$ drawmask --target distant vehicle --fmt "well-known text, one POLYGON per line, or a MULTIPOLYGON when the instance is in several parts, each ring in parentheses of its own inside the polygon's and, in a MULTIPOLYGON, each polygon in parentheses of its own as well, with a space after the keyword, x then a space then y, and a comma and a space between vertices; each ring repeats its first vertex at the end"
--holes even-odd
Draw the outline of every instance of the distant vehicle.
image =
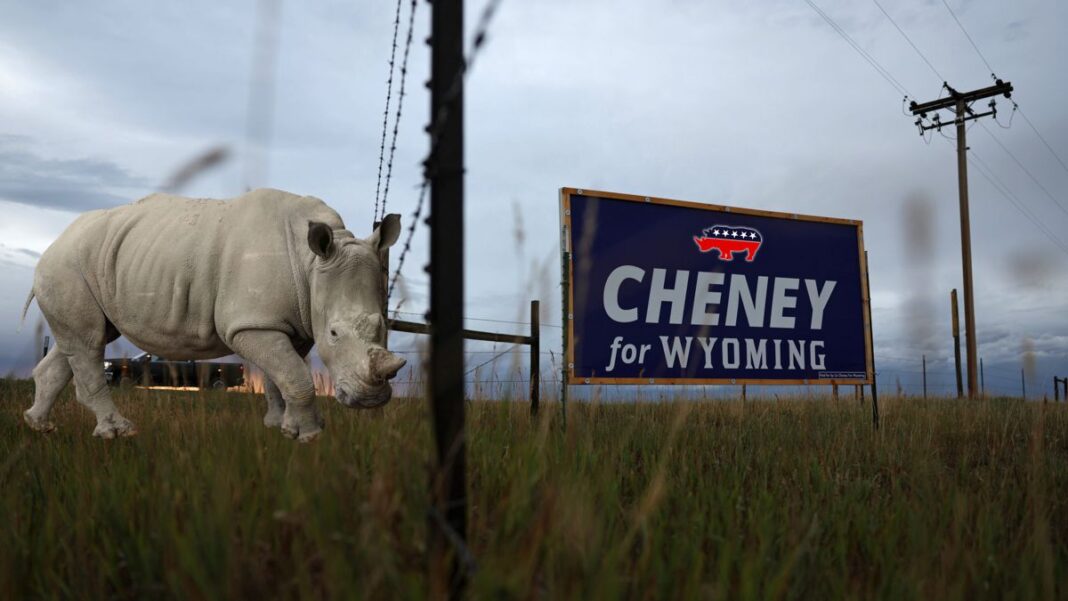
POLYGON ((219 390, 244 384, 244 365, 239 363, 182 361, 172 361, 147 353, 142 353, 132 358, 122 358, 104 359, 104 373, 109 384, 116 386, 123 385, 162 386, 208 388, 219 390))

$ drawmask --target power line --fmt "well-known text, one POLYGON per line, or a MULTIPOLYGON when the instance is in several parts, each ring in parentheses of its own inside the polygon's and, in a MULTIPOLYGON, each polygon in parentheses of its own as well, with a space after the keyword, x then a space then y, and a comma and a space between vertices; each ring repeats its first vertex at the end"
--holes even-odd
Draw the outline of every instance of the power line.
POLYGON ((402 0, 397 0, 394 24, 391 53, 389 61, 389 75, 387 81, 387 87, 385 105, 383 116, 382 132, 380 144, 380 151, 374 211, 374 217, 377 221, 379 210, 380 194, 385 151, 385 144, 388 128, 388 120, 391 97, 393 78, 395 70, 395 58, 397 47, 397 38, 399 27, 402 3, 402 0))
POLYGON ((985 124, 980 123, 989 136, 997 143, 1028 176, 1050 199, 1061 211, 1068 215, 1068 211, 1038 179, 1034 175, 994 134, 985 124))
POLYGON ((911 96, 906 88, 899 82, 873 57, 868 53, 856 42, 826 13, 821 9, 811 0, 804 0, 808 5, 823 18, 824 21, 829 25, 863 58, 881 75, 898 93, 904 96, 911 96))
POLYGON ((1068 255, 1068 247, 1051 233, 1042 222, 1031 213, 1008 188, 978 154, 973 149, 969 149, 969 161, 990 184, 1007 199, 1040 231, 1064 253, 1068 255))
POLYGON ((941 81, 945 82, 946 78, 938 71, 911 39, 890 15, 877 0, 872 0, 875 4, 907 42, 926 64, 931 70, 941 81))
POLYGON ((1032 130, 1068 174, 1068 165, 1052 147, 1027 116, 1021 108, 1020 108, 1014 102, 1014 109, 1018 111, 1032 130))
MULTIPOLYGON (((1027 116, 1017 103, 1013 102, 1014 110, 1019 112, 1031 129, 1047 149, 1054 157, 1064 170, 1068 173, 1068 165, 1049 143, 1039 130, 1027 116)), ((949 13, 982 61, 993 76, 995 71, 991 65, 961 22, 946 0, 941 0, 949 13)))
MULTIPOLYGON (((1042 231, 1061 249, 1068 253, 1068 249, 1037 219, 1018 200, 1014 200, 1015 196, 1008 195, 1008 187, 998 179, 999 184, 995 184, 987 174, 980 171, 981 174, 1000 192, 1014 204, 1020 212, 1042 231)), ((1002 143, 984 123, 979 123, 988 134, 1013 160, 1028 176, 1050 199, 1063 212, 1068 213, 1066 209, 1016 156, 1002 143)), ((916 45, 907 34, 894 20, 881 5, 878 0, 872 0, 876 5, 898 31, 906 41, 927 65, 936 76, 945 83, 945 79, 921 50, 916 45)), ((943 3, 982 59, 986 63, 989 68, 990 66, 968 33, 945 1, 943 3)), ((974 151, 971 151, 972 155, 983 164, 983 167, 987 169, 992 177, 996 179, 996 175, 974 151)), ((1017 104, 1013 101, 1014 111, 1019 109, 1017 104)), ((937 127, 939 133, 942 133, 941 127, 937 127)), ((1034 133, 1038 134, 1037 128, 1034 133)), ((972 162, 970 158, 968 162, 972 162)))
POLYGON ((980 50, 959 19, 946 0, 942 0, 944 5, 962 32, 968 40, 986 66, 989 71, 993 74, 994 70, 980 50))

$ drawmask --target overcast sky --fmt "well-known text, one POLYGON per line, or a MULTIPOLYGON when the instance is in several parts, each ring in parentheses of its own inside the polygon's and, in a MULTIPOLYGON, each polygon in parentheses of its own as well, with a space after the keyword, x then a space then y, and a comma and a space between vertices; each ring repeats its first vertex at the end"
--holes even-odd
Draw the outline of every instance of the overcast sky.
MULTIPOLYGON (((545 324, 559 324, 558 187, 571 186, 863 220, 870 260, 879 383, 916 390, 921 354, 927 353, 933 389, 947 390, 951 357, 948 295, 961 281, 955 143, 936 133, 924 141, 902 109, 902 97, 803 0, 725 1, 503 1, 467 86, 467 314, 472 317, 524 321, 529 298, 543 299, 545 324)), ((19 333, 18 319, 37 258, 80 212, 136 200, 163 185, 181 166, 212 147, 229 148, 229 160, 192 180, 182 191, 200 197, 233 197, 249 182, 320 197, 337 209, 355 233, 366 236, 372 216, 394 7, 392 2, 281 2, 274 89, 252 86, 258 2, 0 1, 0 325, 0 373, 27 373, 34 360, 36 304, 19 333), (269 145, 260 156, 246 144, 249 110, 271 113, 269 145)), ((969 145, 1023 208, 1017 208, 973 168, 970 179, 979 343, 990 390, 1019 391, 1019 369, 1030 361, 1035 365, 1031 391, 1049 391, 1051 375, 1068 375, 1068 172, 1023 119, 1002 98, 998 119, 969 129, 969 145), (996 142, 1008 148, 1043 187, 1039 187, 996 142)), ((1068 161, 1068 117, 1066 113, 1068 4, 1048 0, 948 0, 999 76, 1014 83, 1014 98, 1059 156, 1068 161)), ((940 1, 882 1, 882 5, 951 85, 962 90, 990 85, 989 71, 940 1)), ((918 101, 937 98, 942 83, 873 2, 815 1, 918 101)), ((388 208, 408 221, 415 204, 419 162, 425 150, 428 5, 420 2, 388 208)), ((419 226, 405 271, 405 310, 423 311, 426 298, 426 229, 419 226)), ((468 2, 468 27, 473 28, 484 2, 468 2)), ((469 325, 489 329, 525 328, 472 320, 469 325)), ((546 327, 548 340, 559 341, 559 330, 546 327)), ((413 339, 398 337, 393 344, 413 347, 413 339)))

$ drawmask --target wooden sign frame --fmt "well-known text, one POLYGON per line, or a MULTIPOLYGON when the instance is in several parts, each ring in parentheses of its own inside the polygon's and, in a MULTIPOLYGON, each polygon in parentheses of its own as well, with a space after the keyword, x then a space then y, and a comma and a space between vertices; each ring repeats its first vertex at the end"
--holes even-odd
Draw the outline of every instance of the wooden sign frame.
POLYGON ((760 385, 871 385, 874 380, 874 364, 867 260, 864 246, 863 222, 855 220, 735 207, 664 198, 564 187, 560 191, 561 248, 563 277, 563 312, 564 378, 565 385, 607 384, 614 385, 737 385, 749 384, 760 385), (865 349, 865 378, 763 379, 741 378, 645 378, 579 377, 574 375, 574 292, 571 229, 571 195, 589 196, 637 203, 663 205, 798 221, 829 223, 856 227, 858 244, 857 248, 861 279, 860 283, 865 349))

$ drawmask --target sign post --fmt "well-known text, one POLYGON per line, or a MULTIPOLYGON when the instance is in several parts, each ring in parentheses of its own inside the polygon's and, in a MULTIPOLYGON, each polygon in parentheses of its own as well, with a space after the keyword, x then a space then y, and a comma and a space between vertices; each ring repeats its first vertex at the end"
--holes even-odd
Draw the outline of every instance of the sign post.
POLYGON ((563 187, 561 191, 565 304, 565 384, 738 384, 787 384, 856 385, 875 384, 863 225, 859 221, 763 211, 563 187))

